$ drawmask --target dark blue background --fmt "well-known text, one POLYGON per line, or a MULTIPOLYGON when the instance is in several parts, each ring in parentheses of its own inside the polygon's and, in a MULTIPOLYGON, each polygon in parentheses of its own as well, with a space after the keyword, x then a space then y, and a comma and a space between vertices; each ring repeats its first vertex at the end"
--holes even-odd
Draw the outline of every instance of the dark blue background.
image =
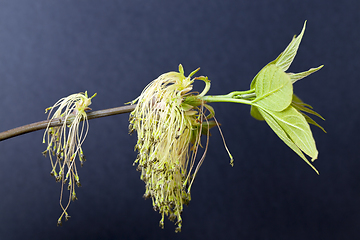
POLYGON ((173 223, 166 221, 164 231, 157 226, 161 216, 152 210, 151 200, 143 200, 144 185, 132 164, 137 154, 132 150, 137 138, 127 134, 128 114, 92 120, 89 135, 83 146, 88 161, 80 171, 82 187, 77 190, 79 200, 70 205, 69 214, 73 217, 61 227, 55 226, 61 211, 58 202, 60 186, 50 175, 50 162, 40 154, 46 147, 42 142, 43 130, 0 142, 0 239, 256 239, 360 239, 360 158, 359 119, 360 9, 358 0, 327 1, 307 0, 246 0, 138 1, 43 0, 25 1, 0 1, 0 131, 45 119, 44 109, 69 94, 87 90, 89 94, 98 93, 91 106, 95 110, 119 106, 137 97, 146 84, 164 72, 175 70, 181 62, 187 74, 199 66, 201 75, 207 75, 212 81, 211 94, 225 94, 234 90, 247 90, 252 79, 263 66, 277 57, 290 41, 294 34, 299 34, 306 19, 308 24, 300 49, 289 71, 298 72, 324 64, 324 69, 295 84, 295 93, 327 119, 319 122, 329 133, 313 128, 320 156, 314 165, 320 172, 320 177, 277 137, 266 124, 250 118, 248 106, 237 104, 213 104, 229 147, 235 159, 235 166, 231 167, 219 133, 213 129, 208 154, 192 188, 192 200, 183 213, 183 232, 175 235, 173 223))

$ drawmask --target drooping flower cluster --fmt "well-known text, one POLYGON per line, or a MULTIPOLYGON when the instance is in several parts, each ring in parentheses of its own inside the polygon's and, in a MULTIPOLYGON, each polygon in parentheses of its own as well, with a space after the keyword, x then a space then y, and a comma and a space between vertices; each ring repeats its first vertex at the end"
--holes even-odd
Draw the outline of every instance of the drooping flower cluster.
POLYGON ((52 106, 46 109, 45 113, 49 112, 48 118, 49 122, 43 137, 43 143, 47 142, 47 148, 43 153, 44 155, 48 154, 50 158, 52 168, 51 175, 55 177, 56 181, 62 183, 60 199, 60 205, 63 211, 58 220, 58 225, 61 225, 64 214, 66 221, 70 217, 67 212, 70 202, 76 200, 75 185, 81 186, 76 166, 75 160, 78 155, 82 167, 85 158, 81 146, 85 139, 88 132, 88 123, 86 110, 90 110, 89 106, 91 103, 91 99, 97 94, 95 94, 89 99, 86 91, 85 93, 77 93, 61 99, 52 106), (69 197, 66 206, 62 205, 63 193, 63 188, 66 183, 69 191, 69 197), (63 125, 51 127, 50 125, 53 119, 59 119, 63 125), (58 109, 53 113, 54 108, 58 109))
POLYGON ((203 133, 209 137, 209 129, 217 124, 215 120, 208 120, 214 116, 214 110, 198 97, 204 95, 208 90, 207 86, 201 94, 191 93, 193 80, 203 80, 208 87, 210 81, 206 77, 190 78, 198 69, 193 72, 186 78, 181 64, 178 72, 171 72, 163 74, 149 84, 143 91, 139 97, 131 103, 137 102, 137 106, 130 116, 130 123, 129 128, 130 132, 137 131, 138 139, 135 149, 139 152, 134 164, 141 173, 141 178, 146 184, 146 189, 144 197, 152 199, 154 209, 161 214, 160 227, 164 227, 164 216, 167 215, 173 222, 176 218, 177 232, 181 231, 182 221, 181 215, 184 204, 188 204, 191 198, 190 189, 196 174, 206 154, 207 144, 203 155, 196 165, 196 158, 200 143, 200 137, 203 133), (210 112, 207 116, 205 112, 210 112))

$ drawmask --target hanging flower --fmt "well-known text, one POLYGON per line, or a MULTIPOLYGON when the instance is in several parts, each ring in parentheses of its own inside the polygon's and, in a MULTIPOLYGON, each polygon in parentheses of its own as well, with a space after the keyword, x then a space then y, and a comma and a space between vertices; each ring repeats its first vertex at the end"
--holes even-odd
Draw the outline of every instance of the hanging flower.
POLYGON ((168 216, 171 221, 176 220, 177 227, 176 232, 181 231, 182 221, 181 215, 184 204, 188 204, 191 199, 190 190, 195 177, 205 157, 208 145, 209 135, 209 129, 217 124, 216 120, 211 120, 214 116, 214 110, 200 99, 209 90, 210 82, 206 77, 191 78, 199 69, 192 72, 188 77, 184 77, 184 70, 180 64, 178 72, 171 72, 163 74, 149 84, 143 91, 139 97, 131 103, 137 103, 136 109, 130 114, 130 123, 129 128, 130 132, 136 131, 138 138, 135 149, 139 152, 134 164, 141 173, 141 178, 146 184, 145 198, 152 198, 153 208, 161 214, 160 227, 164 228, 164 215, 168 216), (208 136, 204 152, 200 160, 196 164, 196 157, 200 144, 200 138, 203 134, 208 136), (194 80, 202 80, 207 84, 202 94, 191 92, 194 80))
POLYGON ((70 202, 76 200, 75 185, 81 186, 76 166, 75 160, 78 155, 82 167, 85 158, 81 146, 87 136, 88 130, 88 123, 86 110, 91 110, 89 107, 91 100, 96 94, 89 98, 88 97, 87 92, 83 93, 77 93, 61 99, 52 106, 46 109, 45 113, 49 112, 48 118, 50 120, 43 137, 43 143, 47 142, 47 147, 43 154, 45 155, 49 153, 52 168, 51 175, 55 177, 56 181, 62 183, 60 199, 60 205, 63 211, 58 220, 58 225, 61 225, 63 215, 67 221, 69 217, 70 217, 67 212, 70 202), (69 199, 65 207, 62 202, 64 196, 63 192, 63 188, 66 183, 69 191, 69 199), (53 127, 50 126, 51 120, 58 119, 61 121, 62 125, 53 127), (53 112, 55 108, 57 111, 53 112))

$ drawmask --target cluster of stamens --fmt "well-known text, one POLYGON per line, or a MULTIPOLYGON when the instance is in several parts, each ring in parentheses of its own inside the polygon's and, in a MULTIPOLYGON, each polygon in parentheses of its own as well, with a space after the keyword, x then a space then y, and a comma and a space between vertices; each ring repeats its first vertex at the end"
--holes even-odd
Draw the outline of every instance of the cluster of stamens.
POLYGON ((139 153, 133 165, 137 164, 137 170, 141 172, 141 178, 146 184, 145 198, 151 198, 154 210, 159 212, 162 216, 160 223, 160 227, 164 227, 164 216, 166 215, 172 221, 176 221, 177 226, 176 231, 181 231, 182 221, 181 214, 183 210, 183 205, 188 204, 191 199, 190 189, 199 168, 204 159, 207 148, 207 143, 202 157, 195 166, 195 160, 200 144, 200 138, 202 134, 209 135, 209 129, 216 125, 215 121, 209 121, 213 116, 213 111, 211 107, 206 105, 195 94, 191 92, 194 80, 184 76, 180 65, 180 73, 176 72, 165 73, 149 84, 138 98, 133 103, 137 102, 137 106, 130 116, 130 123, 129 128, 130 132, 137 131, 138 139, 135 149, 139 153), (211 112, 208 116, 204 115, 207 109, 211 112))
POLYGON ((44 134, 43 143, 47 142, 47 149, 42 153, 46 156, 48 154, 50 158, 52 170, 50 175, 54 176, 56 181, 62 183, 60 198, 60 205, 63 211, 58 220, 58 225, 61 225, 63 215, 67 221, 70 217, 67 212, 67 210, 71 201, 77 200, 75 189, 75 184, 79 187, 81 186, 75 160, 78 156, 81 165, 81 167, 86 160, 81 146, 88 132, 88 123, 86 110, 90 110, 91 98, 97 94, 88 99, 87 92, 70 95, 70 96, 61 99, 51 107, 47 108, 45 113, 49 112, 49 116, 50 120, 47 128, 44 134), (66 184, 69 192, 68 202, 65 207, 62 203, 64 190, 63 189, 66 184), (50 126, 54 118, 61 122, 61 126, 50 126), (53 113, 53 109, 57 108, 57 110, 53 113))

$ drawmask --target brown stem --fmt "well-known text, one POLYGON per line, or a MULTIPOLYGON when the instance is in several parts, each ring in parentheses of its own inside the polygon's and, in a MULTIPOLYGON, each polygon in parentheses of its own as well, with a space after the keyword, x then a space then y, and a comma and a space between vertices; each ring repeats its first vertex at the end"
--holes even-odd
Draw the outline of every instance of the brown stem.
MULTIPOLYGON (((27 133, 39 130, 44 129, 47 127, 50 120, 45 120, 43 121, 37 122, 19 127, 9 130, 0 133, 0 141, 27 133)), ((124 106, 113 108, 95 111, 88 112, 87 115, 89 120, 92 119, 103 117, 120 114, 127 113, 128 113, 134 110, 136 105, 127 105, 129 106, 124 106)), ((53 119, 50 124, 50 126, 58 126, 62 125, 62 122, 58 119, 53 119)))

